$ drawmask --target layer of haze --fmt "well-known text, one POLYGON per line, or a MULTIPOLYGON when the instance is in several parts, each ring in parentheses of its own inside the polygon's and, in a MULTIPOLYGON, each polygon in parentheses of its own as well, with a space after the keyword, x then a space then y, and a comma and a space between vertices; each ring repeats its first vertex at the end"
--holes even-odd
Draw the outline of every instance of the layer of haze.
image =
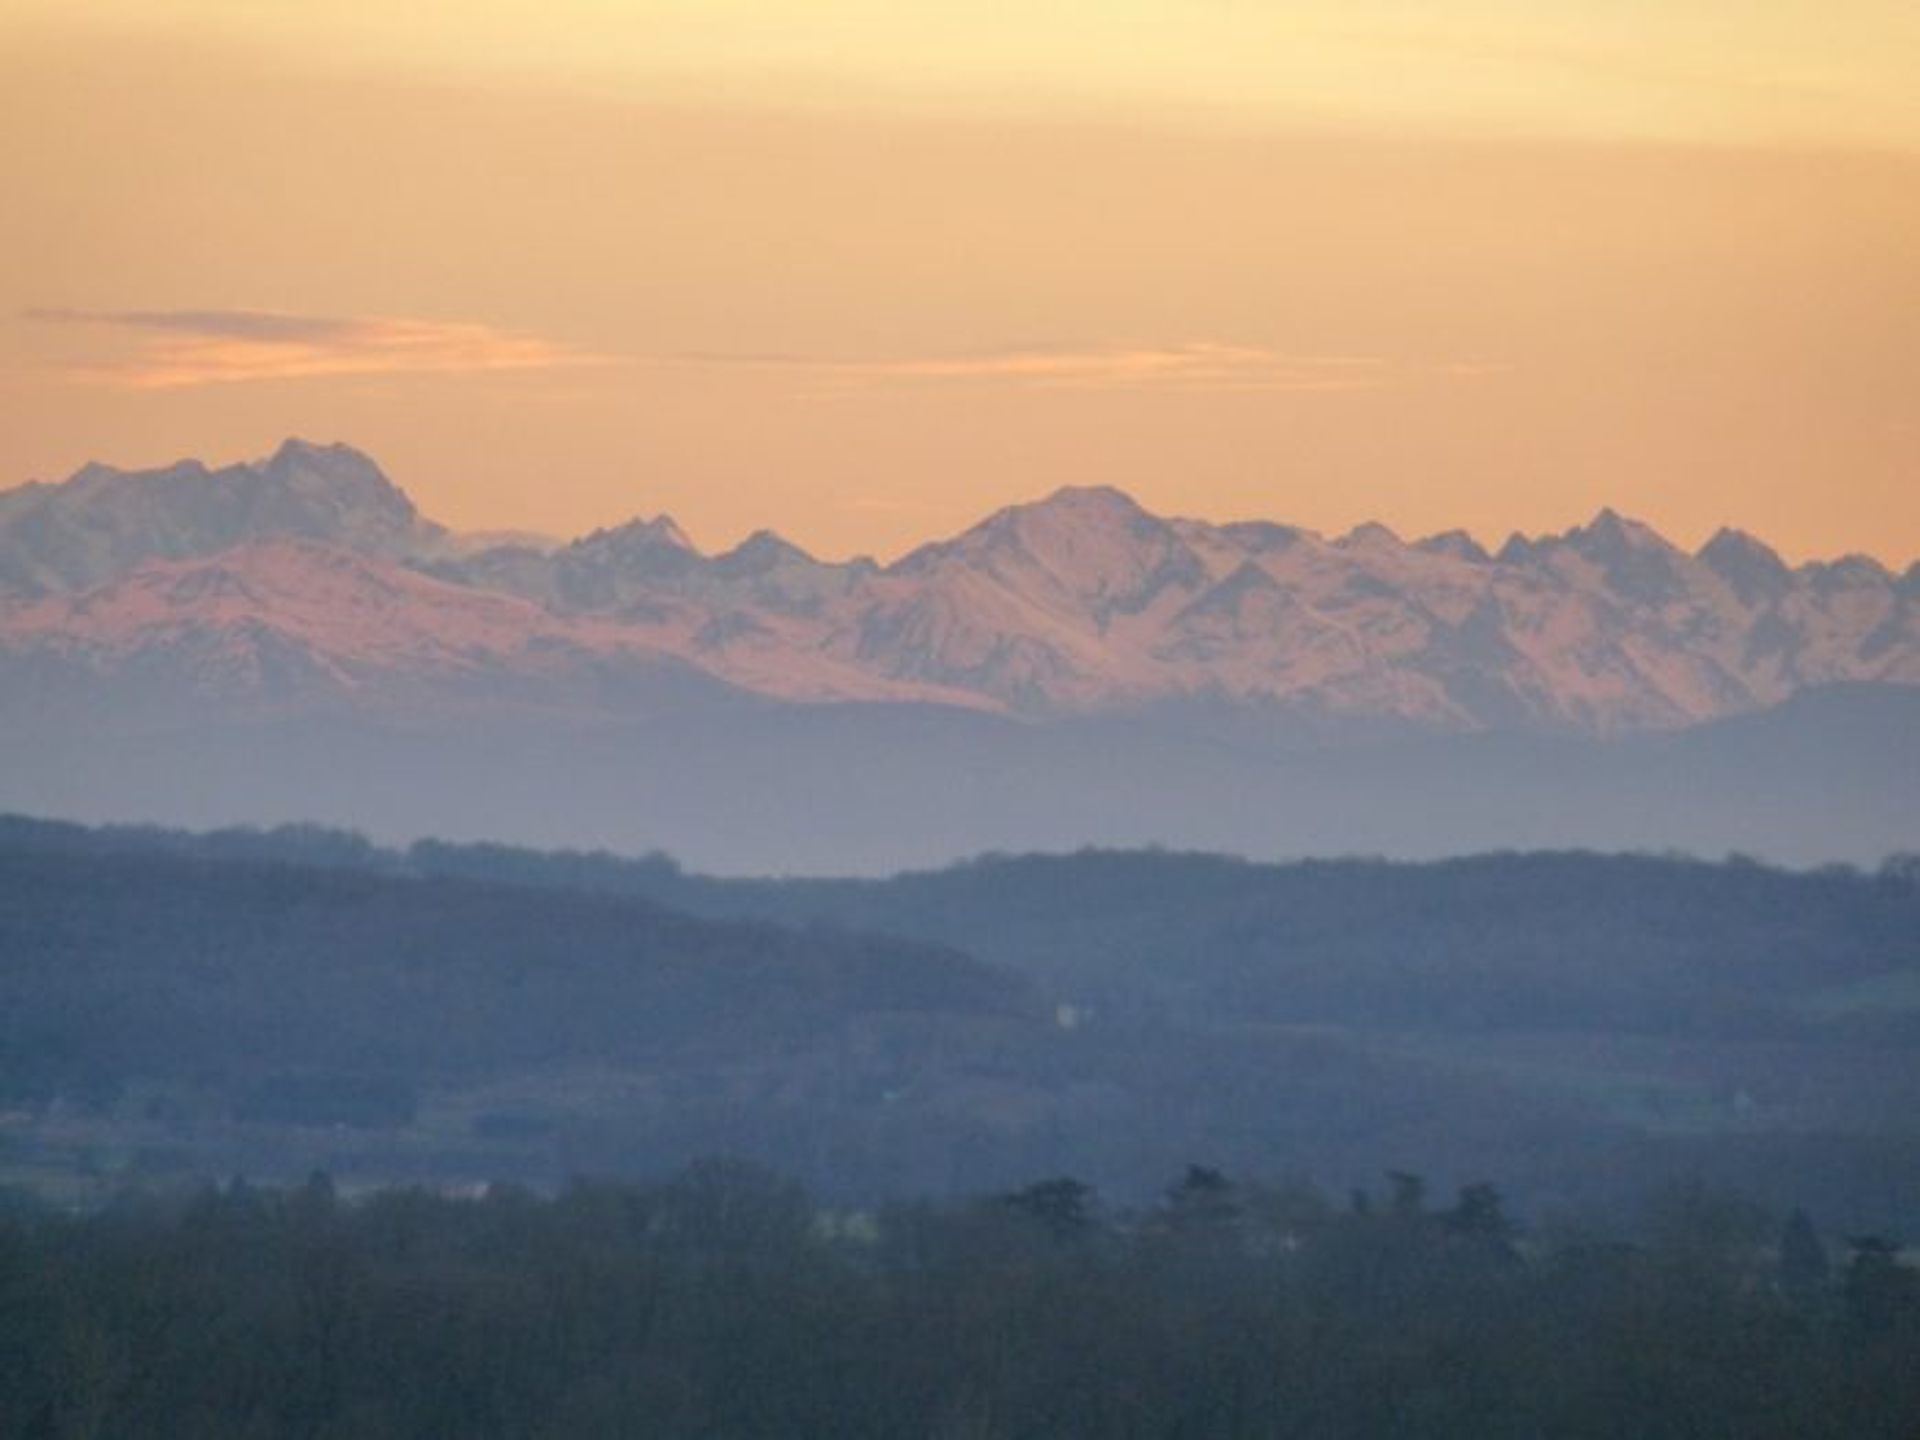
POLYGON ((91 457, 129 465, 258 455, 291 432, 369 449, 432 515, 460 527, 573 531, 667 509, 708 546, 767 524, 826 554, 887 553, 1063 483, 1114 482, 1162 512, 1280 518, 1333 530, 1378 518, 1407 533, 1560 529, 1611 503, 1690 543, 1733 522, 1802 557, 1862 549, 1903 565, 1920 553, 1920 80, 1909 9, 1863 2, 1842 26, 1813 5, 1463 4, 1040 3, 1017 29, 980 7, 716 3, 415 6, 101 3, 78 28, 51 5, 0 2, 0 135, 0 234, 0 484, 61 476, 91 457))

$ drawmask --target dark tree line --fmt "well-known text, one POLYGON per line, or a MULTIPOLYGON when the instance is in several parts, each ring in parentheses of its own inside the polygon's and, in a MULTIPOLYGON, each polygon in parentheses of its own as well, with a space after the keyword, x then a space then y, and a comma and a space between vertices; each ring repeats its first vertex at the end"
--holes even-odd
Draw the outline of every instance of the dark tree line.
POLYGON ((172 1200, 130 1196, 103 1212, 73 1217, 18 1204, 0 1220, 0 1430, 25 1437, 937 1436, 1909 1437, 1920 1432, 1920 1285, 1890 1241, 1862 1236, 1832 1254, 1803 1215, 1763 1238, 1752 1207, 1700 1189, 1669 1192, 1632 1241, 1520 1234, 1489 1185, 1438 1204, 1413 1175, 1337 1206, 1309 1185, 1249 1185, 1196 1165, 1150 1209, 1118 1214, 1066 1176, 968 1203, 901 1205, 870 1216, 818 1211, 796 1186, 759 1169, 710 1162, 655 1186, 580 1182, 552 1199, 503 1188, 471 1200, 396 1189, 348 1203, 322 1175, 289 1192, 231 1185, 172 1200))

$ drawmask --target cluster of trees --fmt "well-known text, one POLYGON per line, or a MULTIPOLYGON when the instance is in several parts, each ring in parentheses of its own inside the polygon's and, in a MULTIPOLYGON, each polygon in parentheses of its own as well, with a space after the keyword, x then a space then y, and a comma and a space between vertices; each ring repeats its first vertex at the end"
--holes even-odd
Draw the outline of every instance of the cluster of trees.
POLYGON ((552 1199, 506 1188, 465 1200, 396 1189, 345 1202, 322 1175, 288 1192, 233 1185, 171 1200, 131 1198, 86 1217, 15 1207, 0 1218, 0 1383, 9 1434, 21 1436, 423 1436, 1226 1436, 1909 1437, 1920 1432, 1920 1285, 1889 1242, 1865 1238, 1832 1260, 1803 1215, 1765 1235, 1751 1206, 1700 1189, 1670 1192, 1631 1241, 1517 1234, 1492 1187, 1476 1185, 1437 1205, 1411 1174, 1338 1205, 1307 1185, 1247 1185, 1195 1166, 1151 1208, 1115 1213, 1081 1182, 1062 1177, 975 1201, 900 1205, 871 1215, 819 1211, 796 1184, 740 1164, 704 1163, 660 1184, 577 1183, 552 1199))

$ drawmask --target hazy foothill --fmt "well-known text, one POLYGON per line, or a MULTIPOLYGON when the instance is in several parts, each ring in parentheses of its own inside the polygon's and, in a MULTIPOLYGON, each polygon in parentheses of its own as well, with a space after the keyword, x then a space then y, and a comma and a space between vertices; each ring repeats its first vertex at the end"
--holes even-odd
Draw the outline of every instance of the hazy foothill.
POLYGON ((1900 1230, 1920 1184, 1920 1135, 1909 1100, 1919 1082, 1920 891, 1910 859, 1869 872, 1578 854, 1501 855, 1420 865, 1341 860, 1277 866, 1155 851, 991 859, 879 881, 703 878, 668 861, 429 842, 387 851, 342 832, 95 829, 17 819, 2 824, 5 1083, 13 1178, 83 1195, 131 1178, 332 1173, 339 1183, 558 1184, 574 1173, 661 1173, 716 1153, 772 1165, 840 1204, 966 1194, 1060 1173, 1136 1201, 1192 1160, 1248 1175, 1312 1177, 1340 1192, 1399 1167, 1457 1186, 1494 1177, 1528 1214, 1622 1212, 1671 1179, 1709 1179, 1781 1210, 1803 1204, 1845 1233, 1900 1230))

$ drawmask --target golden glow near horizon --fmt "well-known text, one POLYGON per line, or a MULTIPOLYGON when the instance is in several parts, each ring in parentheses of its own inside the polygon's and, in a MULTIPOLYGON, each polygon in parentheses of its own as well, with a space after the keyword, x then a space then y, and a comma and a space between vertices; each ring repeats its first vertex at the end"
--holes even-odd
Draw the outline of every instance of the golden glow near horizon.
MULTIPOLYGON (((945 0, 417 0, 402 6, 387 0, 88 0, 88 24, 163 39, 193 34, 278 45, 315 58, 405 66, 413 71, 633 85, 747 102, 766 92, 844 97, 848 83, 900 103, 933 99, 1093 105, 1156 101, 1265 118, 1483 126, 1525 133, 1920 146, 1920 12, 1899 0, 1723 0, 1079 0, 1030 0, 1016 9, 945 0)), ((21 20, 72 21, 72 0, 12 0, 21 20)))
POLYGON ((1063 483, 1116 482, 1162 512, 1272 516, 1334 530, 1373 517, 1411 533, 1463 525, 1486 537, 1565 526, 1610 503, 1689 543, 1733 522, 1800 556, 1866 549, 1902 565, 1920 555, 1920 14, 1888 0, 1668 0, 1347 0, 1039 0, 1015 10, 891 0, 462 0, 401 6, 261 0, 0 0, 0 133, 30 142, 0 147, 0 483, 60 477, 90 456, 130 465, 264 453, 286 432, 360 444, 449 524, 569 531, 667 509, 710 546, 766 523, 825 553, 887 552, 1063 483))

